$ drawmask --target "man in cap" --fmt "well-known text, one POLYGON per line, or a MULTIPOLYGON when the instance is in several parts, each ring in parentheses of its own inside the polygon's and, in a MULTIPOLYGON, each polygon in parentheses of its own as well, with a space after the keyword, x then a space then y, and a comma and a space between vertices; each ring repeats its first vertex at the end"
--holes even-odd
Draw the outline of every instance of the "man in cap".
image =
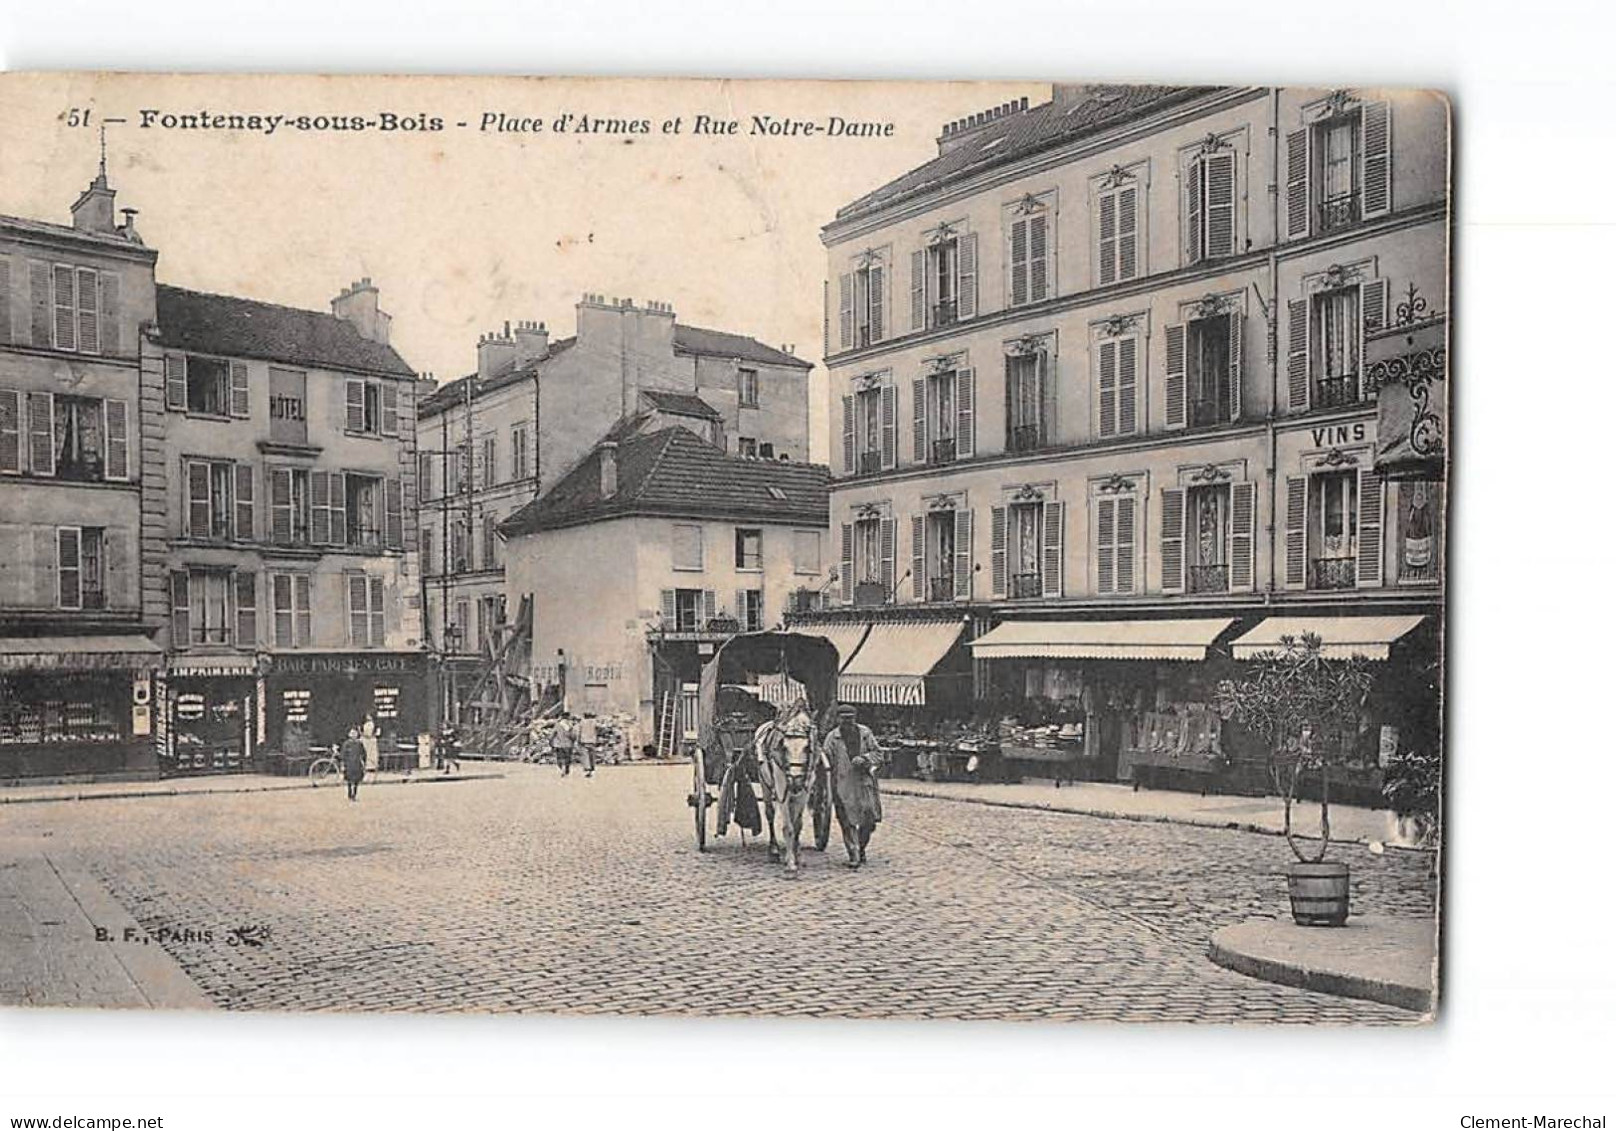
POLYGON ((858 722, 856 708, 844 703, 837 708, 837 725, 824 742, 823 750, 829 765, 834 808, 848 854, 848 866, 856 869, 865 862, 867 845, 875 826, 882 818, 882 808, 876 774, 884 760, 884 755, 872 731, 858 722))

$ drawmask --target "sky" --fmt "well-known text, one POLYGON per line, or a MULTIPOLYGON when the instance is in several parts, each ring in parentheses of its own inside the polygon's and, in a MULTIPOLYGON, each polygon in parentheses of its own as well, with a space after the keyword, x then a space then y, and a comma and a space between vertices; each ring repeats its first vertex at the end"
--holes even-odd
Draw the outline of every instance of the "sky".
MULTIPOLYGON (((1047 83, 913 83, 310 76, 11 75, 0 76, 0 136, 7 138, 7 159, 0 168, 0 212, 67 223, 70 205, 96 172, 101 118, 127 118, 107 126, 108 172, 120 206, 139 208, 137 228, 159 252, 159 282, 322 310, 344 285, 369 275, 393 321, 393 343, 412 366, 446 380, 474 369, 477 335, 525 318, 547 322, 553 338, 572 335, 575 303, 584 292, 670 302, 684 323, 744 333, 819 362, 826 258, 818 233, 837 208, 932 157, 942 123, 1020 97, 1047 100, 1047 83), (892 122, 890 138, 751 135, 754 114, 784 120, 892 122), (441 119, 443 129, 297 129, 297 117, 382 119, 388 113, 402 122, 441 119), (274 132, 185 125, 206 115, 282 115, 274 132), (575 123, 583 116, 645 122, 648 133, 579 133, 575 123), (502 115, 506 123, 539 120, 540 132, 483 129, 486 115, 502 115), (695 133, 698 117, 740 123, 737 134, 695 133), (573 114, 569 133, 552 129, 561 114, 573 114)), ((812 417, 815 459, 828 455, 823 368, 816 370, 812 417)))

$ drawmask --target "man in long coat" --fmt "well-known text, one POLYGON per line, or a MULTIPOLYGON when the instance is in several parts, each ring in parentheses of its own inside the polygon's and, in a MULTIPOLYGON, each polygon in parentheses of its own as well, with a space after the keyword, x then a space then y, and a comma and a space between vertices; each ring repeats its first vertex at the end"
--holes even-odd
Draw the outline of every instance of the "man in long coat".
POLYGON ((884 761, 884 755, 872 731, 858 723, 856 709, 848 704, 837 708, 837 727, 824 739, 823 750, 829 765, 834 808, 848 854, 848 866, 856 869, 865 862, 868 842, 876 824, 882 819, 882 808, 876 774, 884 761))

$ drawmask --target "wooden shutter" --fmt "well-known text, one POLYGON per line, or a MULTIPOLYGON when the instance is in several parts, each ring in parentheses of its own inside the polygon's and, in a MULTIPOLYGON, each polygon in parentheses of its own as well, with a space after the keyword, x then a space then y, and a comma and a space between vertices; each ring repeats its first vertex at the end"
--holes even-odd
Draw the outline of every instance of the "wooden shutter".
POLYGON ((1096 354, 1098 370, 1099 433, 1102 438, 1116 435, 1117 429, 1117 339, 1112 339, 1100 343, 1096 354))
POLYGON ((99 273, 93 269, 80 268, 76 270, 77 347, 80 351, 95 353, 100 351, 100 316, 99 273))
POLYGON ((1116 576, 1118 593, 1131 593, 1135 591, 1136 527, 1136 500, 1129 495, 1117 498, 1116 513, 1116 576))
POLYGON ((1137 203, 1139 191, 1135 185, 1117 189, 1117 279, 1121 281, 1136 278, 1139 272, 1138 256, 1139 252, 1137 203))
POLYGON ((1010 221, 1010 306, 1018 306, 1027 301, 1028 292, 1027 271, 1027 219, 1023 219, 1010 221))
POLYGON ((1165 426, 1170 429, 1185 428, 1187 421, 1187 369, 1186 324, 1170 324, 1165 329, 1166 364, 1165 369, 1165 426))
POLYGON ((703 607, 703 627, 717 617, 716 594, 713 589, 703 589, 702 593, 703 607))
POLYGON ((248 418, 251 412, 251 400, 248 368, 245 362, 231 360, 228 364, 229 392, 229 415, 238 418, 248 418))
POLYGON ((839 277, 839 334, 840 349, 845 350, 853 347, 854 289, 853 277, 851 273, 842 273, 839 277))
POLYGON ((1383 536, 1384 509, 1384 484, 1381 477, 1369 471, 1360 470, 1358 476, 1358 526, 1357 587, 1377 587, 1383 584, 1384 541, 1383 536))
POLYGON ((368 586, 366 577, 362 574, 351 574, 348 578, 347 590, 350 625, 350 643, 356 647, 368 647, 370 623, 368 605, 368 586))
POLYGON ((237 540, 252 541, 255 536, 255 484, 254 469, 250 464, 238 463, 234 465, 235 523, 235 536, 237 540))
POLYGON ((840 585, 843 602, 851 602, 853 595, 853 556, 854 532, 852 524, 841 524, 840 585))
POLYGON ((1307 479, 1303 477, 1286 477, 1285 545, 1285 588, 1305 588, 1307 567, 1306 558, 1306 535, 1307 479))
POLYGON ((912 380, 913 412, 913 459, 916 464, 927 463, 927 378, 921 377, 912 380))
POLYGON ((1304 128, 1288 134, 1286 140, 1286 230, 1288 238, 1293 240, 1305 237, 1309 234, 1310 222, 1309 173, 1311 161, 1310 154, 1310 131, 1304 128))
POLYGON ((1231 484, 1230 546, 1229 551, 1230 592, 1251 592, 1255 586, 1254 549, 1256 506, 1256 484, 1247 482, 1231 484))
POLYGON ((1096 593, 1107 596, 1116 592, 1116 500, 1113 496, 1097 500, 1095 547, 1096 551, 1096 593))
POLYGON ((22 421, 22 393, 12 389, 0 389, 0 473, 19 474, 23 470, 22 421))
POLYGON ((855 471, 856 443, 854 405, 854 396, 844 395, 842 399, 842 418, 843 457, 844 472, 851 474, 855 471))
MULTIPOLYGON (((369 591, 370 641, 372 647, 384 647, 386 642, 386 606, 384 588, 384 579, 380 577, 368 577, 369 591)), ((488 638, 486 631, 483 635, 485 642, 488 638)))
POLYGON ((959 458, 971 458, 974 454, 975 443, 974 424, 975 419, 974 400, 974 369, 966 368, 957 371, 955 377, 956 426, 955 431, 956 451, 959 458))
POLYGON ((1235 156, 1232 150, 1221 150, 1205 156, 1204 163, 1206 174, 1205 198, 1206 225, 1205 258, 1225 257, 1236 253, 1235 177, 1235 156))
MULTIPOLYGON (((1384 328, 1387 323, 1386 315, 1387 311, 1389 279, 1382 278, 1360 283, 1360 331, 1371 331, 1384 328)), ((1359 356, 1360 366, 1364 365, 1364 354, 1360 344, 1359 356)))
POLYGON ((925 329, 927 323, 926 306, 926 272, 927 252, 923 249, 911 253, 911 328, 915 330, 925 329))
POLYGON ((896 441, 896 385, 889 381, 881 385, 880 394, 881 456, 883 469, 895 468, 897 462, 896 441))
POLYGON ((1243 311, 1236 309, 1229 314, 1228 380, 1229 398, 1228 415, 1230 423, 1238 423, 1243 411, 1243 311))
POLYGON ((53 268, 54 347, 64 350, 76 349, 76 337, 77 315, 74 270, 71 266, 58 265, 53 268))
POLYGON ((973 529, 972 512, 969 508, 961 507, 954 512, 954 541, 955 559, 953 564, 954 596, 956 600, 967 601, 971 599, 974 564, 972 548, 973 529))
POLYGON ((54 413, 54 394, 30 391, 27 395, 29 438, 29 469, 33 475, 55 476, 54 413))
POLYGON ((1118 342, 1117 353, 1117 428, 1120 435, 1131 435, 1137 431, 1137 361, 1138 339, 1133 337, 1125 337, 1118 342))
MULTIPOLYGON (((329 476, 330 488, 330 531, 329 544, 339 546, 348 545, 346 497, 346 475, 342 472, 330 472, 329 476)), ((469 539, 469 528, 464 535, 469 539)))
POLYGON ((1003 598, 1007 591, 1007 507, 994 505, 991 509, 990 524, 991 554, 991 590, 993 598, 1003 598))
POLYGON ((1099 284, 1105 286, 1117 281, 1116 268, 1117 236, 1117 194, 1113 191, 1102 194, 1099 199, 1098 245, 1099 284))
POLYGON ((1031 302, 1038 302, 1049 296, 1051 275, 1049 259, 1050 240, 1048 231, 1049 223, 1048 215, 1039 213, 1027 219, 1028 240, 1027 299, 1031 302))
MULTIPOLYGON (((104 354, 112 355, 121 353, 121 278, 116 273, 102 274, 100 281, 100 327, 101 349, 104 354)), ((4 322, 4 308, 0 305, 0 322, 4 322)))
POLYGON ((1204 168, 1200 159, 1191 162, 1187 171, 1185 208, 1185 261, 1190 264, 1198 263, 1205 255, 1205 212, 1203 198, 1204 168))
POLYGON ((1044 504, 1042 521, 1043 533, 1042 558, 1042 596, 1047 597, 1059 597, 1063 594, 1064 535, 1064 503, 1051 501, 1044 504))
POLYGON ((77 527, 58 527, 57 532, 57 544, 56 567, 58 590, 56 603, 60 608, 76 609, 81 607, 82 599, 81 574, 81 530, 77 527))
POLYGON ((189 574, 185 571, 171 571, 170 576, 171 607, 170 646, 177 649, 182 649, 190 645, 189 604, 189 574))
POLYGON ((40 608, 53 608, 57 603, 59 592, 59 580, 56 567, 57 553, 57 535, 55 525, 33 525, 31 529, 32 539, 32 578, 33 582, 32 603, 40 608))
POLYGON ((345 427, 348 432, 362 432, 364 428, 364 407, 365 381, 349 379, 345 382, 346 390, 346 412, 345 427))
POLYGON ((978 302, 977 277, 977 233, 971 233, 958 238, 958 307, 957 316, 961 321, 976 317, 978 302))
POLYGON ((873 265, 868 269, 869 335, 871 343, 880 341, 884 336, 885 272, 882 267, 873 265))
POLYGON ((1391 212, 1390 121, 1390 108, 1388 102, 1365 102, 1361 108, 1360 121, 1361 136, 1360 140, 1362 217, 1368 220, 1391 212))
POLYGON ((1162 488, 1161 495, 1161 560, 1162 578, 1161 587, 1164 594, 1182 593, 1185 589, 1185 511, 1186 493, 1183 488, 1162 488))
POLYGON ((31 323, 31 342, 35 347, 48 348, 53 347, 52 323, 51 267, 47 262, 29 261, 29 296, 31 323))
POLYGON ((257 574, 247 570, 238 570, 235 574, 235 598, 236 614, 235 643, 238 648, 252 649, 257 647, 257 574))
POLYGON ((170 410, 184 412, 188 406, 188 387, 186 361, 186 355, 170 353, 164 356, 165 375, 166 407, 170 410))
POLYGON ((211 536, 211 469, 209 463, 193 460, 186 463, 187 499, 187 536, 194 539, 205 539, 211 536))
MULTIPOLYGON (((385 538, 387 548, 395 550, 403 550, 403 526, 402 486, 399 477, 386 478, 384 483, 385 503, 385 538)), ((493 548, 495 541, 493 530, 493 516, 489 515, 485 520, 489 523, 489 549, 493 548)))
POLYGON ((928 600, 927 583, 926 522, 924 515, 912 515, 911 520, 911 572, 913 596, 918 603, 928 600))
POLYGON ((1310 388, 1309 377, 1309 301, 1305 298, 1288 301, 1288 346, 1287 369, 1288 407, 1294 411, 1305 411, 1309 405, 1310 388))
POLYGON ((665 630, 674 630, 677 625, 677 610, 676 591, 670 588, 661 590, 661 613, 665 630))
POLYGON ((139 580, 137 563, 132 564, 130 558, 130 530, 120 527, 110 527, 103 530, 102 541, 104 560, 104 586, 109 607, 120 609, 139 608, 138 590, 139 580))
POLYGON ((386 436, 399 436, 399 387, 389 380, 381 385, 381 433, 386 436))
POLYGON ((0 256, 0 344, 12 342, 11 309, 11 280, 10 259, 5 256, 0 256))
POLYGON ((1040 407, 1039 436, 1040 445, 1052 443, 1056 437, 1058 387, 1055 371, 1055 358, 1047 348, 1037 352, 1034 370, 1038 384, 1038 398, 1040 407))
MULTIPOLYGON (((291 469, 271 468, 267 470, 270 489, 271 519, 270 539, 274 544, 287 545, 292 542, 292 530, 291 469)), ((314 519, 318 524, 320 512, 314 511, 314 519)), ((324 473, 315 473, 316 477, 324 473)))
POLYGON ((331 506, 332 481, 329 472, 314 471, 309 474, 310 516, 310 541, 317 546, 332 543, 331 506))
POLYGON ((300 646, 307 646, 313 643, 311 597, 311 575, 300 573, 293 576, 294 618, 295 642, 300 646))
POLYGON ((881 518, 879 528, 879 535, 881 558, 881 579, 887 601, 894 601, 896 597, 896 520, 892 518, 881 518))
POLYGON ((104 423, 104 432, 106 443, 106 478, 110 480, 126 481, 130 478, 128 404, 121 400, 109 399, 103 401, 104 423))

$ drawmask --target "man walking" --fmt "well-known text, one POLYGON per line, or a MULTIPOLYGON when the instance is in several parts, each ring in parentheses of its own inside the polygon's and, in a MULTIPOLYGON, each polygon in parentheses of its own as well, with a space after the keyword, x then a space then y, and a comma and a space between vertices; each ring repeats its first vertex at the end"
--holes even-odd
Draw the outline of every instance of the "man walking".
POLYGON ((592 777, 596 765, 598 734, 597 723, 594 714, 586 712, 578 726, 578 743, 583 762, 584 774, 586 778, 592 777))
POLYGON ((569 776, 576 742, 576 733, 570 715, 563 713, 559 718, 552 732, 551 747, 562 776, 569 776))
POLYGON ((867 846, 874 827, 882 820, 882 807, 876 775, 885 758, 872 730, 858 723, 856 708, 844 704, 837 708, 837 726, 824 741, 823 750, 829 764, 834 809, 848 855, 848 867, 856 869, 865 863, 867 846))
POLYGON ((358 727, 350 727, 345 741, 341 744, 339 752, 344 772, 344 777, 347 787, 347 797, 350 802, 357 802, 357 791, 366 774, 366 748, 359 736, 358 727))

